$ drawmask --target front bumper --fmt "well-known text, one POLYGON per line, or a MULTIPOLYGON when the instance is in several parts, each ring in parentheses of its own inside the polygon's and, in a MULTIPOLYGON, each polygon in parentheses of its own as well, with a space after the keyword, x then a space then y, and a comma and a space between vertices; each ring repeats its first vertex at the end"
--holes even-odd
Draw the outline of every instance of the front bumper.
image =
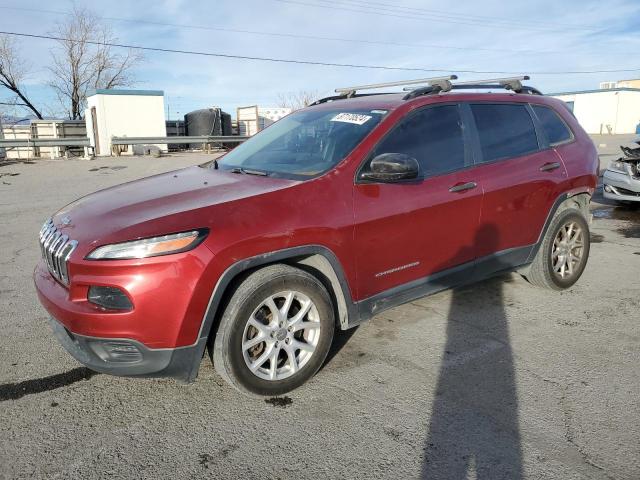
MULTIPOLYGON (((40 301, 49 313, 54 334, 65 349, 80 362, 95 371, 123 376, 170 377, 186 381, 195 380, 208 338, 199 338, 198 331, 203 315, 199 307, 192 316, 196 321, 187 323, 189 308, 194 304, 195 286, 187 280, 200 276, 203 262, 197 262, 197 267, 192 267, 194 254, 188 251, 172 263, 163 258, 140 265, 118 265, 114 262, 89 263, 81 270, 76 263, 71 266, 76 272, 68 289, 53 278, 43 261, 39 262, 34 272, 34 281, 40 301), (118 286, 134 299, 135 307, 132 311, 109 311, 87 302, 88 285, 106 285, 118 286)), ((208 250, 200 248, 202 257, 208 255, 208 250)))
POLYGON ((90 337, 74 334, 52 317, 49 317, 53 332, 60 344, 78 361, 95 371, 118 375, 146 375, 163 371, 170 363, 174 349, 149 349, 140 343, 130 339, 111 339, 90 337))
POLYGON ((81 258, 71 258, 69 262, 70 282, 68 287, 61 285, 50 273, 44 261, 38 262, 34 272, 34 282, 40 301, 47 311, 71 332, 88 337, 133 339, 151 349, 177 348, 192 345, 198 340, 203 314, 206 309, 213 280, 204 274, 211 257, 209 250, 201 246, 188 252, 136 261, 88 261, 81 258), (90 286, 100 286, 117 288, 129 298, 133 306, 131 310, 108 310, 87 300, 90 286))
POLYGON ((619 201, 629 201, 640 202, 640 180, 632 177, 630 175, 617 172, 610 170, 606 170, 603 175, 603 195, 605 198, 619 201))
POLYGON ((206 338, 193 346, 171 349, 150 349, 132 339, 96 338, 73 334, 51 316, 50 323, 55 336, 68 353, 81 363, 93 370, 98 372, 121 376, 170 377, 187 382, 192 381, 196 378, 200 361, 205 348, 206 338))

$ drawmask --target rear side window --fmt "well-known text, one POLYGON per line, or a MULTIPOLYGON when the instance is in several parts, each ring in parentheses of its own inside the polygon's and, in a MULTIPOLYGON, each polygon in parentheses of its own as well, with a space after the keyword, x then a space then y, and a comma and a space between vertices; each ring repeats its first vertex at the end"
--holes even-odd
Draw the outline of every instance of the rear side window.
POLYGON ((461 120, 458 105, 444 105, 426 108, 401 120, 389 135, 376 147, 374 156, 386 153, 403 153, 416 158, 420 165, 421 173, 425 176, 434 176, 456 170, 465 167, 465 147, 461 120))
POLYGON ((536 115, 540 122, 549 142, 552 146, 571 140, 572 134, 568 127, 555 111, 550 108, 536 105, 532 107, 536 115))
POLYGON ((483 162, 488 162, 499 159, 519 156, 537 151, 539 147, 533 121, 525 105, 515 104, 471 104, 471 108, 477 128, 481 146, 483 162))

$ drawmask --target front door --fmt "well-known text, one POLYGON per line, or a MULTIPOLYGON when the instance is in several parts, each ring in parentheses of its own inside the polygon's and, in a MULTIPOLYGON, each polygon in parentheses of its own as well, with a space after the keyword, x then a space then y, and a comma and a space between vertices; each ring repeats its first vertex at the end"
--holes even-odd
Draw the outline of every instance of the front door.
POLYGON ((469 168, 472 160, 458 104, 427 106, 409 114, 377 144, 369 160, 383 153, 404 153, 417 159, 420 165, 421 180, 395 183, 366 183, 357 179, 354 189, 355 245, 357 268, 357 299, 361 300, 458 265, 473 261, 475 254, 474 242, 479 222, 482 188, 475 178, 473 168, 469 168))

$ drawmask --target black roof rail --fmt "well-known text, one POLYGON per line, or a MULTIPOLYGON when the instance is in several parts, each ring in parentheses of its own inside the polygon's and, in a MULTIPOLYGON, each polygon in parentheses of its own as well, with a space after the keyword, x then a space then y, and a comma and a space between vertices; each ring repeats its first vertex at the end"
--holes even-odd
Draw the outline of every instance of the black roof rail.
POLYGON ((423 95, 436 94, 442 92, 449 91, 452 89, 453 85, 451 87, 445 90, 440 87, 442 86, 432 86, 420 87, 413 89, 409 89, 407 94, 403 98, 403 100, 409 100, 423 95))
POLYGON ((509 88, 499 84, 469 84, 467 85, 453 86, 452 90, 479 89, 502 89, 511 90, 515 93, 524 94, 543 95, 541 91, 533 87, 524 85, 517 90, 513 90, 509 88))
POLYGON ((318 105, 324 103, 331 102, 337 100, 342 100, 350 98, 363 97, 369 96, 384 95, 392 92, 382 92, 378 93, 355 94, 350 96, 344 95, 338 95, 325 97, 315 101, 308 106, 318 105))
POLYGON ((516 93, 525 93, 539 95, 543 94, 537 89, 533 87, 523 85, 522 82, 531 78, 527 75, 522 76, 471 81, 465 82, 454 83, 452 89, 493 89, 500 88, 512 91, 516 93))

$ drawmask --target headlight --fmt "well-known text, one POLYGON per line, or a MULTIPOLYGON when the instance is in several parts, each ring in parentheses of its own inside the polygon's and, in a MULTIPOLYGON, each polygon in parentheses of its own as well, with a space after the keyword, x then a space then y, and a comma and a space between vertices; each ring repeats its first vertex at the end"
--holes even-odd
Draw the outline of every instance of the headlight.
POLYGON ((172 234, 126 242, 102 246, 92 251, 86 258, 91 260, 108 259, 137 259, 179 253, 193 249, 204 240, 209 230, 205 229, 172 234))
POLYGON ((627 174, 629 173, 626 162, 619 160, 615 160, 610 163, 609 168, 611 170, 622 173, 627 174))

